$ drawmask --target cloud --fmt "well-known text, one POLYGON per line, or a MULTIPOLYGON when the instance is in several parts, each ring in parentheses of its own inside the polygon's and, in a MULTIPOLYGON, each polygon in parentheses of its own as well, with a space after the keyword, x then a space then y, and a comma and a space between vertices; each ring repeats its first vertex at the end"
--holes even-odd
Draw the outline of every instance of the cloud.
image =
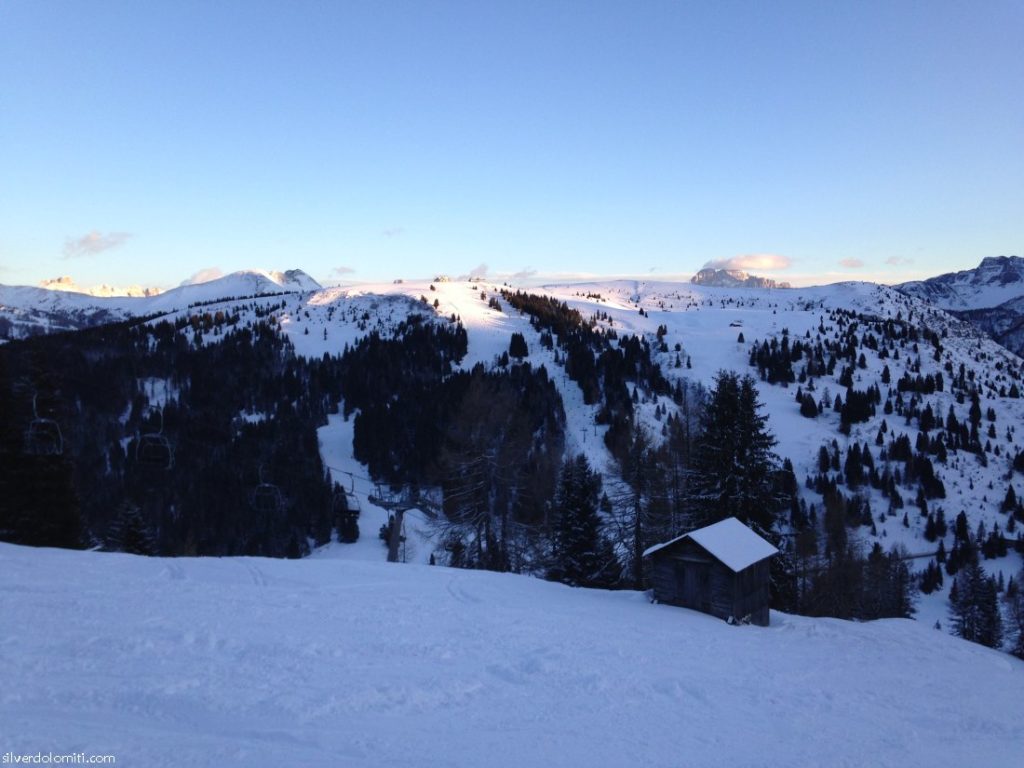
POLYGON ((124 232, 112 232, 104 234, 94 230, 80 237, 66 239, 63 249, 64 259, 92 256, 116 248, 122 245, 134 235, 124 232))
POLYGON ((525 280, 537 275, 537 270, 530 268, 525 268, 509 276, 513 280, 525 280))
POLYGON ((390 227, 381 231, 381 235, 388 238, 391 238, 399 236, 405 233, 406 230, 402 227, 390 227))
POLYGON ((863 260, 855 258, 844 258, 838 262, 840 266, 850 269, 858 269, 866 266, 863 260))
POLYGON ((884 261, 888 265, 899 266, 908 265, 913 263, 913 259, 897 256, 891 256, 884 261))
POLYGON ((330 274, 332 278, 340 278, 346 275, 352 274, 356 271, 354 268, 346 266, 339 266, 334 268, 330 274))
POLYGON ((702 269, 715 269, 773 271, 787 269, 791 264, 791 258, 782 255, 766 253, 759 254, 745 254, 726 259, 717 259, 706 262, 702 269))
POLYGON ((488 265, 486 263, 482 263, 471 270, 468 274, 459 276, 457 280, 483 279, 487 276, 489 269, 488 265))
POLYGON ((224 276, 223 271, 218 267, 208 267, 198 271, 185 280, 179 285, 183 286, 194 285, 209 282, 220 278, 224 276))

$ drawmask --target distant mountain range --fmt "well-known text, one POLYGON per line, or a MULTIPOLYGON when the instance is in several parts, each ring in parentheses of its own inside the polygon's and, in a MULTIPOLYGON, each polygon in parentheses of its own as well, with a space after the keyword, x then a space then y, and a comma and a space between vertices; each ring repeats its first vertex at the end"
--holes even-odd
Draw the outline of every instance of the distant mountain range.
POLYGON ((294 269, 282 272, 258 270, 239 271, 211 281, 184 285, 165 291, 144 288, 120 289, 104 286, 82 290, 68 276, 45 282, 42 287, 0 286, 0 338, 20 338, 37 333, 79 329, 131 317, 161 314, 220 299, 284 293, 301 293, 319 290, 323 287, 302 270, 294 269))
POLYGON ((1024 295, 1024 258, 1016 256, 985 257, 976 268, 941 275, 924 280, 904 283, 895 287, 909 295, 915 296, 943 309, 961 311, 995 307, 1024 295))
POLYGON ((734 288, 738 287, 747 288, 791 288, 790 284, 786 282, 781 282, 768 278, 756 276, 740 270, 720 269, 701 269, 690 281, 695 284, 716 287, 734 288))
POLYGON ((1005 347, 1019 355, 1024 355, 1024 258, 1016 256, 998 256, 983 259, 978 267, 953 273, 948 273, 921 281, 914 281, 895 286, 900 292, 922 299, 967 321, 1005 347))
MULTIPOLYGON (((301 269, 283 271, 243 270, 203 283, 187 284, 168 290, 135 286, 120 288, 103 285, 89 288, 80 287, 68 276, 45 281, 38 287, 0 286, 0 338, 20 338, 34 333, 77 329, 136 316, 166 313, 221 298, 318 291, 323 287, 301 269)), ((969 323, 1014 353, 1024 356, 1024 258, 1016 256, 987 257, 975 268, 893 286, 902 293, 920 299, 969 323)), ((693 285, 723 288, 760 289, 790 289, 789 283, 730 269, 702 269, 690 280, 693 285)))
POLYGON ((61 276, 56 278, 42 281, 38 286, 44 289, 74 293, 78 293, 101 298, 122 297, 145 297, 158 295, 164 292, 163 289, 152 287, 144 287, 136 285, 124 287, 117 287, 104 284, 96 286, 86 287, 80 286, 69 276, 61 276))

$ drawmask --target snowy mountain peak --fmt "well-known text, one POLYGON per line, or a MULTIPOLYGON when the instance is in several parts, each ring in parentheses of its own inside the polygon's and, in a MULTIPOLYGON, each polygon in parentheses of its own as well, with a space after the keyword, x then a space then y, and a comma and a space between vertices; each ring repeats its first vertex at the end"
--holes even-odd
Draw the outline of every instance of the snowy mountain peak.
POLYGON ((282 272, 253 269, 221 275, 218 270, 207 270, 177 287, 167 290, 140 287, 116 288, 106 285, 89 288, 80 287, 69 275, 43 281, 40 287, 0 286, 0 339, 19 338, 41 331, 45 332, 78 329, 137 316, 163 314, 214 301, 286 293, 310 293, 321 290, 320 284, 302 270, 293 269, 282 272))
POLYGON ((181 287, 201 285, 215 285, 227 290, 229 295, 235 286, 243 293, 268 293, 284 291, 293 292, 307 292, 323 289, 320 284, 301 269, 292 269, 284 271, 257 269, 244 269, 224 275, 214 270, 206 272, 202 280, 191 279, 183 283, 181 287))
POLYGON ((921 298, 945 309, 969 310, 994 307, 1024 295, 1024 258, 1016 256, 985 257, 976 268, 941 275, 921 281, 913 281, 896 286, 901 292, 921 298))
POLYGON ((702 269, 691 279, 691 283, 715 287, 773 288, 788 288, 792 286, 787 282, 781 282, 768 278, 755 276, 741 270, 723 269, 702 269))
POLYGON ((977 270, 996 269, 1004 269, 1012 267, 1019 270, 1024 266, 1024 258, 1014 255, 1008 256, 1003 255, 983 258, 977 270))
POLYGON ((291 269, 283 272, 273 271, 268 273, 272 280, 282 286, 293 290, 308 291, 320 290, 322 287, 319 283, 301 269, 291 269))
POLYGON ((103 298, 118 297, 141 297, 156 296, 163 292, 160 288, 135 285, 124 287, 117 287, 104 284, 88 287, 78 285, 72 277, 66 275, 55 278, 41 281, 38 286, 43 289, 73 293, 78 293, 90 296, 103 298))

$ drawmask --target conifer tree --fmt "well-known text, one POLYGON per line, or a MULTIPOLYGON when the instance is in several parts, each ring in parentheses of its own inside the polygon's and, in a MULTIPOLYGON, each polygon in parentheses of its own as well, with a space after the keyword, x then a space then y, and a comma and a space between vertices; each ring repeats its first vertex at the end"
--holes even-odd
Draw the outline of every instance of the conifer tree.
POLYGON ((777 514, 787 503, 786 494, 780 493, 775 482, 779 467, 778 458, 772 450, 776 442, 766 426, 767 418, 761 411, 754 378, 722 370, 717 376, 714 389, 710 392, 703 416, 694 459, 694 473, 691 496, 698 523, 706 525, 731 516, 766 531, 773 526, 777 514))
POLYGON ((511 357, 520 360, 528 356, 528 345, 522 333, 515 332, 511 334, 508 355, 511 357))
POLYGON ((619 568, 612 547, 602 535, 598 506, 601 488, 601 476, 593 472, 585 455, 581 454, 565 463, 562 470, 556 503, 556 522, 553 545, 553 565, 547 577, 575 586, 610 586, 618 577, 619 568))
POLYGON ((152 533, 146 523, 138 506, 126 501, 121 505, 108 533, 107 544, 110 549, 131 554, 152 556, 157 553, 152 533))
POLYGON ((1002 646, 1003 634, 1002 620, 998 602, 998 597, 994 581, 986 576, 977 562, 966 562, 958 574, 950 593, 949 615, 954 634, 964 639, 994 648, 1002 646))

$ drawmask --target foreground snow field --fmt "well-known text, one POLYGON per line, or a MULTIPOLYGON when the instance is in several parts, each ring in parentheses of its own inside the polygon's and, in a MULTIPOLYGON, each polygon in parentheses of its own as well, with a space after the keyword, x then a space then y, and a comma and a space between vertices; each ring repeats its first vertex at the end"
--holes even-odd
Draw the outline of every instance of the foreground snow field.
POLYGON ((424 566, 323 559, 156 559, 0 545, 0 751, 113 754, 126 766, 776 766, 1020 766, 1024 750, 1024 664, 1011 657, 957 640, 917 622, 898 620, 861 624, 772 614, 771 628, 735 627, 694 612, 650 604, 643 594, 574 589, 525 577, 424 566))

